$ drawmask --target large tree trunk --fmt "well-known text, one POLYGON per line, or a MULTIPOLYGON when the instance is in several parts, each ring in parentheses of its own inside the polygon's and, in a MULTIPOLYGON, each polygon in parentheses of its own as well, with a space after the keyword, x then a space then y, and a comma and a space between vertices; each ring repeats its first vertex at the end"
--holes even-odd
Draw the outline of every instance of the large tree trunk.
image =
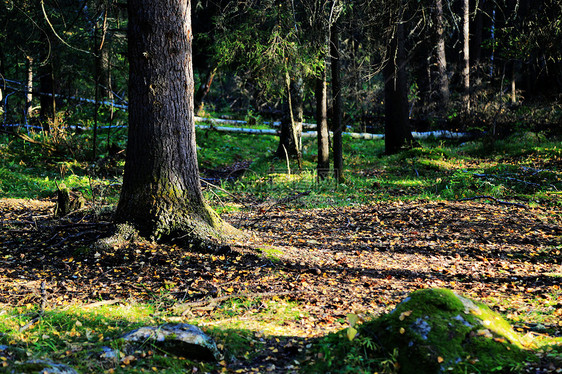
POLYGON ((437 83, 439 95, 439 99, 440 107, 443 112, 446 112, 448 107, 450 98, 449 83, 447 72, 447 66, 445 50, 444 25, 443 16, 442 0, 436 0, 435 5, 435 11, 434 15, 436 32, 436 49, 437 71, 437 83))
POLYGON ((407 96, 408 90, 404 41, 404 27, 402 22, 397 22, 396 26, 396 30, 390 42, 387 56, 388 60, 383 69, 385 84, 384 92, 385 94, 385 152, 388 154, 396 153, 406 146, 410 146, 414 141, 410 130, 408 100, 407 96))
POLYGON ((115 217, 116 221, 130 223, 144 236, 160 239, 181 236, 194 241, 211 241, 224 238, 235 233, 234 229, 224 222, 204 201, 201 189, 197 160, 194 124, 191 15, 191 3, 187 0, 128 0, 129 22, 128 40, 130 69, 129 80, 129 132, 123 186, 115 217))
POLYGON ((339 27, 337 24, 332 27, 330 48, 331 52, 332 93, 333 101, 332 119, 333 141, 333 154, 334 174, 337 181, 340 182, 344 180, 343 173, 343 143, 342 132, 344 131, 343 116, 343 105, 341 93, 341 73, 339 33, 339 27))
POLYGON ((315 92, 316 100, 316 111, 318 152, 317 173, 319 179, 325 179, 329 174, 330 163, 329 156, 329 136, 327 114, 327 95, 326 72, 323 68, 316 79, 316 88, 315 92))

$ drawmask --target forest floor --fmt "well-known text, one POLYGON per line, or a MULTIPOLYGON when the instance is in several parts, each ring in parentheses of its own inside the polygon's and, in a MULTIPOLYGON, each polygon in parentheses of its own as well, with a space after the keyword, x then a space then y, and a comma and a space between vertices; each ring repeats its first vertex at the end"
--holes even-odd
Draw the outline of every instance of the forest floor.
MULTIPOLYGON (((198 319, 206 326, 254 328, 260 352, 228 364, 228 370, 243 372, 289 372, 298 370, 303 361, 317 359, 306 355, 306 348, 312 339, 347 327, 346 314, 354 313, 376 316, 389 311, 409 293, 419 288, 442 287, 482 301, 501 313, 523 334, 562 336, 562 212, 552 208, 501 205, 493 201, 448 202, 444 201, 388 202, 367 205, 305 210, 283 205, 264 211, 230 213, 223 218, 249 233, 246 239, 209 252, 194 251, 186 244, 157 244, 141 241, 125 243, 104 251, 92 249, 94 241, 110 234, 112 227, 108 222, 85 211, 78 211, 62 219, 53 218, 54 202, 3 198, 0 202, 0 303, 12 306, 38 305, 45 301, 47 308, 79 304, 157 301, 169 320, 198 319), (295 314, 264 332, 263 300, 272 299, 290 302, 295 314), (231 303, 231 317, 216 312, 234 299, 258 300, 243 309, 231 303)), ((554 372, 558 364, 544 359, 539 372, 554 372)))

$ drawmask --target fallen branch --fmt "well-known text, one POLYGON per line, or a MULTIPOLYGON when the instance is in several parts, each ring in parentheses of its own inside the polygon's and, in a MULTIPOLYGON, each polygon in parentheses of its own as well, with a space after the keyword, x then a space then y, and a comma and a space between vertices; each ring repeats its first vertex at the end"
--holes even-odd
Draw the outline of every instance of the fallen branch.
MULTIPOLYGON (((62 245, 67 241, 79 238, 86 235, 97 234, 99 238, 100 234, 99 232, 95 230, 89 230, 87 231, 82 231, 64 238, 59 242, 49 247, 54 248, 58 247, 62 245)), ((49 239, 50 240, 53 238, 49 239)))
POLYGON ((541 184, 530 182, 515 178, 511 177, 504 177, 495 175, 483 174, 472 174, 476 177, 481 178, 490 178, 503 179, 514 182, 528 185, 536 187, 541 187, 541 184))
POLYGON ((528 206, 525 205, 520 203, 509 202, 501 200, 498 199, 492 196, 486 195, 482 195, 480 196, 471 197, 459 199, 456 201, 465 201, 481 199, 488 199, 492 200, 497 203, 503 205, 515 206, 520 207, 528 210, 528 206))
POLYGON ((222 296, 194 302, 184 303, 179 304, 174 306, 174 310, 178 311, 183 309, 181 315, 183 316, 187 314, 191 308, 195 308, 202 307, 206 306, 210 304, 215 304, 232 299, 239 298, 253 299, 254 298, 268 298, 278 296, 284 296, 294 294, 302 293, 304 291, 286 291, 282 292, 262 292, 264 293, 255 292, 239 293, 222 296))
POLYGON ((20 333, 34 326, 41 318, 40 316, 36 316, 23 326, 19 328, 18 332, 20 332, 20 333))
POLYGON ((87 227, 106 226, 113 225, 113 223, 111 222, 103 221, 99 221, 97 222, 83 222, 64 224, 58 225, 53 228, 53 230, 59 231, 68 229, 72 228, 87 227))
POLYGON ((282 204, 286 204, 293 201, 305 196, 309 195, 311 192, 310 190, 308 191, 302 192, 295 195, 286 197, 281 199, 279 199, 272 204, 265 210, 262 211, 260 216, 259 216, 253 220, 250 224, 250 226, 252 226, 261 220, 265 215, 267 213, 276 206, 282 204))
POLYGON ((105 300, 97 302, 91 303, 84 305, 81 306, 81 308, 93 308, 101 306, 110 305, 116 304, 121 302, 123 300, 119 299, 114 299, 110 300, 105 300))
POLYGON ((240 200, 237 196, 226 190, 218 186, 207 181, 202 178, 200 178, 201 182, 202 182, 209 186, 219 190, 225 193, 230 196, 234 199, 239 203, 243 205, 245 208, 249 208, 245 203, 240 200))

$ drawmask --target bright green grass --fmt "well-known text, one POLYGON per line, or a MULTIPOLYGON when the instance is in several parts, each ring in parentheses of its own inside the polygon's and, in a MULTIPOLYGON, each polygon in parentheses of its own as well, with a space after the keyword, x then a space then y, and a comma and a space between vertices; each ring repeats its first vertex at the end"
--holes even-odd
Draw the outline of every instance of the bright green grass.
MULTIPOLYGON (((278 143, 277 136, 225 133, 209 130, 197 130, 199 164, 202 170, 221 169, 240 161, 251 162, 243 177, 233 182, 225 182, 220 186, 243 200, 247 197, 259 201, 280 199, 310 190, 310 194, 297 200, 301 207, 321 207, 367 203, 380 200, 443 199, 452 200, 483 195, 489 195, 499 199, 515 199, 532 204, 561 206, 562 175, 559 166, 562 161, 562 149, 559 141, 546 139, 541 135, 525 133, 491 144, 478 141, 467 142, 428 140, 422 142, 422 147, 413 149, 389 156, 384 155, 384 140, 359 140, 345 137, 344 149, 345 181, 337 185, 332 178, 318 182, 316 175, 317 144, 314 138, 303 138, 303 158, 300 168, 296 160, 277 159, 273 155, 278 143)), ((57 183, 63 183, 68 187, 80 190, 90 199, 103 197, 109 204, 116 201, 121 177, 118 169, 110 175, 84 161, 75 161, 70 157, 53 159, 38 145, 24 143, 20 140, 3 137, 0 141, 0 197, 34 198, 53 196, 57 183)), ((208 199, 219 211, 237 209, 230 194, 210 187, 205 193, 208 199)))
POLYGON ((72 366, 80 372, 121 372, 125 373, 152 372, 175 373, 194 368, 202 372, 219 371, 225 363, 213 363, 195 362, 160 351, 157 347, 146 346, 133 354, 129 362, 122 350, 120 337, 126 333, 141 326, 154 326, 166 323, 188 323, 197 325, 213 338, 229 363, 235 360, 247 360, 257 355, 265 344, 264 339, 274 339, 292 335, 284 324, 297 320, 306 314, 295 303, 281 300, 242 299, 230 299, 216 308, 206 316, 192 317, 181 317, 166 310, 159 309, 153 304, 132 304, 87 308, 75 306, 48 308, 39 319, 37 306, 5 307, 0 314, 0 344, 9 346, 10 359, 0 357, 0 373, 8 364, 35 359, 47 359, 72 366), (99 359, 104 346, 120 352, 117 361, 99 359))

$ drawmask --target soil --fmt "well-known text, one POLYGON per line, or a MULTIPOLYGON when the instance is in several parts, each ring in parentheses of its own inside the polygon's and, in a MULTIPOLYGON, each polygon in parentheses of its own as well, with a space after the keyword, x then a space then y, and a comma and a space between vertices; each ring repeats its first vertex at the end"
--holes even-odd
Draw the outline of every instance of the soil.
MULTIPOLYGON (((187 312, 192 316, 209 315, 211 308, 197 308, 213 298, 218 303, 236 294, 252 297, 276 295, 299 302, 303 317, 283 325, 284 337, 279 339, 265 337, 266 353, 249 362, 238 362, 233 368, 284 373, 296 369, 295 357, 311 339, 347 327, 345 316, 352 312, 376 316, 389 311, 409 293, 420 288, 442 287, 485 302, 511 320, 518 332, 562 336, 562 214, 561 210, 498 205, 492 201, 384 203, 310 210, 294 209, 294 205, 279 205, 271 209, 235 213, 223 216, 230 223, 249 232, 247 240, 204 251, 183 243, 158 244, 140 241, 120 244, 103 251, 92 246, 95 241, 111 234, 113 228, 108 216, 92 214, 92 209, 80 210, 62 218, 53 218, 54 202, 48 201, 1 199, 0 204, 0 303, 11 305, 40 304, 44 298, 49 307, 78 303, 95 303, 105 299, 114 302, 153 300, 158 294, 163 307, 192 306, 187 312), (268 349, 279 352, 267 355, 268 349), (42 281, 46 292, 41 294, 42 281)), ((533 372, 554 372, 553 363, 545 359, 533 372)))

